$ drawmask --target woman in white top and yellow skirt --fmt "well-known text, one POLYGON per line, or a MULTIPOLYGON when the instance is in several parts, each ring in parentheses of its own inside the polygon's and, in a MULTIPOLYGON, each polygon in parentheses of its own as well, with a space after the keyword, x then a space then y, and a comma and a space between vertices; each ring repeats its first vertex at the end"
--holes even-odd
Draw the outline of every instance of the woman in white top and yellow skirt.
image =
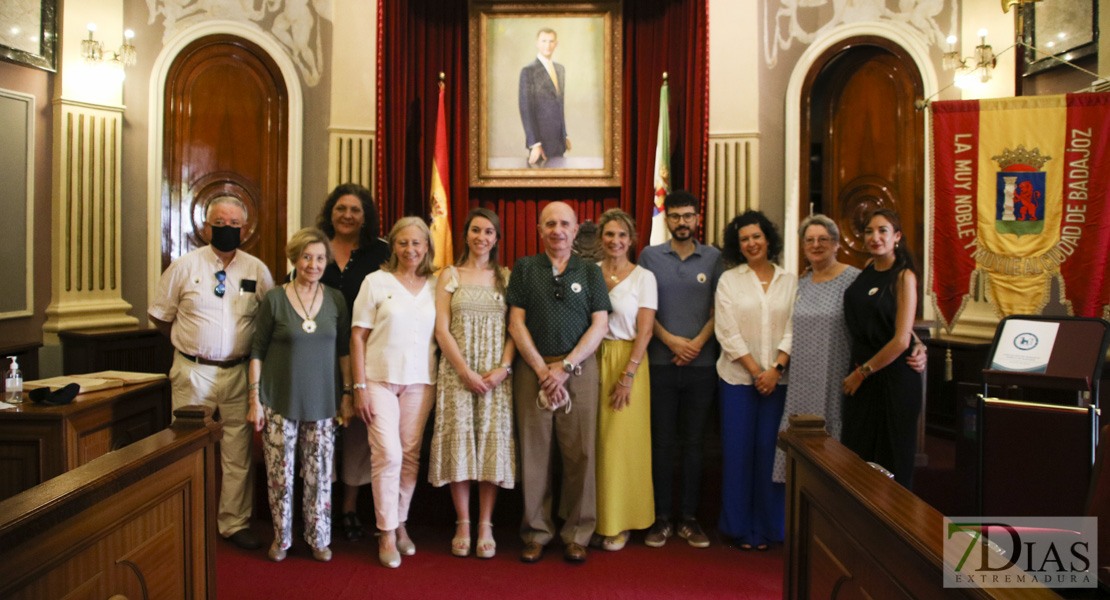
POLYGON ((630 259, 636 246, 636 234, 633 218, 619 209, 610 209, 599 218, 599 236, 603 257, 600 265, 607 284, 613 311, 609 314, 609 330, 602 343, 600 354, 600 386, 598 408, 596 468, 598 518, 596 531, 601 547, 611 551, 620 550, 628 542, 629 530, 649 528, 655 519, 651 470, 650 407, 650 388, 646 349, 652 334, 657 303, 657 282, 652 272, 633 263, 630 259))

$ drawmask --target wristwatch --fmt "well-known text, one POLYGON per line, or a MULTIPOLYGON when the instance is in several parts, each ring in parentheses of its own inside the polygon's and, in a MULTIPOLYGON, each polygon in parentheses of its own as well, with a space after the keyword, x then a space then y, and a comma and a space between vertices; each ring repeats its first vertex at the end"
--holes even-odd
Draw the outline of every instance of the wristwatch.
POLYGON ((511 363, 503 363, 499 365, 500 367, 505 369, 507 374, 511 375, 512 373, 512 367, 511 363))
POLYGON ((356 383, 352 385, 352 389, 365 389, 369 386, 365 383, 356 383))
POLYGON ((781 374, 785 372, 786 368, 786 366, 780 363, 775 363, 774 367, 776 371, 777 371, 781 374))
POLYGON ((861 376, 865 378, 871 375, 873 372, 872 368, 869 364, 865 363, 859 366, 858 369, 861 376))
POLYGON ((576 365, 572 363, 565 359, 563 359, 562 363, 564 371, 569 374, 577 375, 581 375, 582 370, 580 365, 576 365))

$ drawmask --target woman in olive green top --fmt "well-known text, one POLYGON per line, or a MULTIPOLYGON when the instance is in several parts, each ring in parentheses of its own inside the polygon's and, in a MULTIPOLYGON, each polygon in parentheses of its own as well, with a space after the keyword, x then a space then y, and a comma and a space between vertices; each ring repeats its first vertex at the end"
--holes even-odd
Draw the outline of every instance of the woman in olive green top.
POLYGON ((271 560, 282 561, 292 543, 292 494, 296 450, 301 457, 304 492, 305 537, 316 560, 330 561, 330 504, 334 449, 335 419, 340 401, 340 384, 345 395, 350 393, 349 341, 351 320, 342 293, 318 282, 333 255, 327 238, 322 231, 308 227, 296 233, 287 244, 287 257, 297 267, 295 280, 267 293, 259 308, 249 370, 250 421, 262 435, 275 539, 268 553, 271 560))

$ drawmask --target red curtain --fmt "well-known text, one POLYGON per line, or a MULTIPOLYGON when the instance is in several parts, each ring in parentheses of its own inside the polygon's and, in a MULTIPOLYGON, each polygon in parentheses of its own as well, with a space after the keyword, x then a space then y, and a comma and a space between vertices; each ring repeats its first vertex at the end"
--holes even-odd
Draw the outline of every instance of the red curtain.
POLYGON ((641 245, 645 244, 650 234, 660 90, 663 72, 668 73, 671 153, 671 190, 687 189, 701 200, 704 212, 708 139, 708 15, 707 0, 669 0, 635 1, 625 0, 624 5, 624 113, 625 159, 621 193, 621 207, 635 217, 641 245))
POLYGON ((445 185, 450 198, 450 214, 457 238, 469 207, 467 159, 467 3, 456 0, 381 0, 378 5, 377 135, 378 145, 376 195, 382 215, 382 228, 385 233, 399 218, 410 215, 429 216, 430 182, 440 72, 444 74, 449 150, 449 165, 445 185))
POLYGON ((462 224, 470 207, 482 205, 495 211, 502 217, 504 232, 502 259, 509 266, 516 258, 536 253, 540 248, 536 226, 539 211, 550 201, 566 201, 576 209, 580 221, 596 220, 604 210, 618 205, 635 216, 642 245, 647 241, 652 210, 654 156, 658 114, 659 88, 664 70, 669 73, 670 103, 672 189, 688 189, 699 197, 704 197, 707 142, 708 96, 707 0, 626 0, 624 4, 624 55, 623 102, 624 170, 621 188, 468 188, 468 22, 467 3, 454 0, 379 0, 378 71, 378 171, 377 192, 384 232, 403 215, 428 215, 430 165, 432 160, 439 72, 445 73, 450 153, 449 180, 450 208, 456 247, 462 247, 462 224))

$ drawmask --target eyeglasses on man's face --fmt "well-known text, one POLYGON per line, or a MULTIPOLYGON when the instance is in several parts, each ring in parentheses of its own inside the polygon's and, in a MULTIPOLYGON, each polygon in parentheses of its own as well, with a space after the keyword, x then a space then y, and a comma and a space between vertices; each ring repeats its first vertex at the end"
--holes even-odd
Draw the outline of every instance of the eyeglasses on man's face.
POLYGON ((697 212, 689 212, 685 213, 666 213, 666 219, 670 222, 676 224, 680 222, 692 223, 696 221, 697 216, 697 212))

